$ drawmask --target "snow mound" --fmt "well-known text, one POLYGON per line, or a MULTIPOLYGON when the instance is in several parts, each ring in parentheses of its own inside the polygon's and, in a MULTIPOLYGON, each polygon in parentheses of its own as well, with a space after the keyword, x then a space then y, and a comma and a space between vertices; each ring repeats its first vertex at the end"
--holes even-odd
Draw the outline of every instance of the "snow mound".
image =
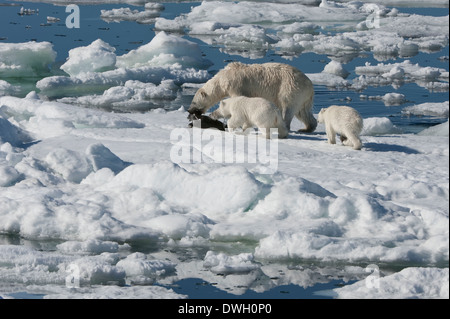
POLYGON ((449 121, 446 122, 438 125, 433 126, 418 133, 419 135, 424 136, 449 136, 449 121))
POLYGON ((7 115, 2 111, 6 107, 0 107, 0 145, 3 143, 8 143, 14 146, 19 147, 23 145, 32 141, 33 140, 29 133, 13 124, 9 120, 7 115))
POLYGON ((198 175, 194 173, 190 173, 179 166, 169 162, 162 162, 154 165, 133 165, 128 167, 118 174, 110 184, 109 187, 128 185, 131 186, 149 188, 158 194, 163 194, 165 200, 172 205, 188 209, 193 212, 208 212, 209 216, 218 216, 232 212, 242 211, 249 207, 261 190, 262 186, 244 167, 224 167, 205 175, 198 175), (227 182, 221 182, 224 175, 227 176, 227 182))
POLYGON ((376 118, 369 118, 363 119, 363 129, 360 135, 371 136, 383 134, 397 134, 401 132, 400 129, 395 126, 389 119, 384 117, 382 118, 378 118, 374 117, 376 118))

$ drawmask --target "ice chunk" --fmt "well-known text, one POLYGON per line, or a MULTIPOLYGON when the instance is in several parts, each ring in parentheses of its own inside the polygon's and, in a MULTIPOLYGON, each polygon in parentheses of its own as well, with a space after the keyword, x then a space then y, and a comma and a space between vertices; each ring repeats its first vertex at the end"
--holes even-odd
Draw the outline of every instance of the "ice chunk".
MULTIPOLYGON (((112 87, 121 86, 129 80, 150 83, 159 84, 164 80, 172 80, 177 84, 188 82, 205 82, 210 76, 205 69, 211 66, 211 62, 203 58, 202 54, 197 44, 193 42, 174 35, 169 35, 164 32, 160 32, 149 43, 118 57, 109 49, 109 45, 99 42, 94 42, 94 46, 88 50, 85 57, 68 59, 69 66, 73 66, 71 76, 55 76, 45 78, 37 82, 36 86, 43 94, 49 97, 76 96, 90 94, 99 94, 112 87), (112 68, 116 58, 115 69, 102 72, 88 72, 96 66, 100 68, 112 68), (109 58, 102 59, 103 55, 109 58)), ((117 93, 134 96, 132 90, 139 91, 138 95, 147 94, 148 90, 129 82, 126 88, 116 88, 114 94, 105 93, 105 97, 100 97, 100 105, 102 99, 109 99, 117 93)), ((119 103, 121 98, 114 101, 119 103)))
POLYGON ((345 78, 349 75, 349 72, 343 68, 342 64, 340 62, 332 60, 331 62, 327 64, 324 68, 324 72, 332 74, 345 78))
POLYGON ((398 133, 401 131, 387 118, 383 117, 381 118, 375 117, 373 118, 368 118, 364 119, 363 128, 361 135, 372 136, 372 135, 389 134, 398 133))
POLYGON ((391 93, 386 93, 382 98, 382 99, 386 106, 400 105, 406 101, 405 95, 398 93, 393 92, 391 93))
POLYGON ((449 101, 439 103, 424 103, 416 105, 409 106, 402 109, 402 113, 406 115, 429 116, 444 118, 449 118, 449 101))
MULTIPOLYGON (((156 103, 161 100, 172 100, 176 98, 178 86, 175 85, 173 80, 164 80, 158 85, 151 83, 145 83, 134 80, 127 80, 123 86, 115 86, 104 91, 102 95, 87 95, 79 97, 69 97, 58 99, 59 102, 91 106, 96 106, 111 110, 120 109, 118 110, 147 109, 152 108, 152 100, 156 103)), ((157 107, 161 107, 159 103, 157 107)))
POLYGON ((82 73, 91 72, 102 72, 107 70, 111 70, 115 68, 116 61, 115 48, 111 46, 107 43, 100 39, 97 39, 89 45, 85 47, 78 47, 70 50, 68 60, 60 68, 73 77, 82 73))
POLYGON ((164 5, 157 3, 146 3, 144 11, 132 10, 128 7, 124 8, 116 8, 109 10, 101 10, 101 14, 100 17, 104 20, 108 22, 133 21, 144 24, 154 23, 156 17, 159 17, 161 10, 164 10, 164 5))
POLYGON ((103 241, 96 239, 90 239, 85 241, 67 241, 61 244, 57 245, 57 249, 62 252, 70 254, 100 254, 104 252, 108 252, 111 253, 119 251, 119 245, 117 242, 109 241, 103 241))
POLYGON ((143 284, 153 283, 156 278, 172 274, 175 270, 175 264, 169 261, 159 260, 155 259, 151 259, 142 253, 134 253, 129 255, 124 259, 120 260, 117 264, 117 267, 124 270, 129 281, 131 280, 134 284, 138 283, 143 284))
POLYGON ((13 77, 35 77, 47 74, 49 73, 49 65, 55 61, 56 53, 53 49, 53 45, 48 42, 27 42, 23 43, 0 43, 0 77, 4 78, 13 77))
POLYGON ((149 43, 129 52, 121 56, 117 57, 117 67, 133 68, 145 66, 169 66, 178 63, 186 67, 193 67, 201 69, 205 69, 212 65, 212 63, 204 58, 197 44, 191 41, 182 38, 178 36, 168 34, 164 32, 159 32, 149 43))
POLYGON ((260 267, 257 263, 253 262, 253 255, 250 253, 242 253, 238 255, 233 256, 229 256, 223 253, 216 253, 212 251, 208 251, 204 259, 203 264, 204 267, 210 269, 214 273, 226 274, 235 273, 242 273, 249 272, 256 269, 260 267))

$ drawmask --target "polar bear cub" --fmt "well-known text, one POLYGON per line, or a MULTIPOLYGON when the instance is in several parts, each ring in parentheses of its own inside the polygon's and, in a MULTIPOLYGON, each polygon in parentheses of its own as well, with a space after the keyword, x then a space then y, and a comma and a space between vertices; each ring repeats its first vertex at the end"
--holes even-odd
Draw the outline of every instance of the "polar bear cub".
POLYGON ((347 146, 351 146, 356 150, 360 150, 362 146, 359 136, 363 127, 363 120, 359 113, 351 107, 334 105, 327 108, 323 108, 319 113, 318 118, 318 123, 324 123, 325 125, 328 142, 331 144, 335 144, 336 142, 335 138, 338 133, 343 144, 347 146))
POLYGON ((223 118, 229 119, 228 120, 227 124, 229 132, 241 127, 244 131, 249 128, 256 126, 262 133, 264 137, 268 139, 271 137, 270 130, 272 128, 278 128, 278 138, 284 138, 288 136, 288 130, 284 121, 283 120, 280 109, 266 99, 258 97, 251 97, 239 96, 226 99, 221 101, 218 109, 211 113, 210 117, 214 119, 223 118))

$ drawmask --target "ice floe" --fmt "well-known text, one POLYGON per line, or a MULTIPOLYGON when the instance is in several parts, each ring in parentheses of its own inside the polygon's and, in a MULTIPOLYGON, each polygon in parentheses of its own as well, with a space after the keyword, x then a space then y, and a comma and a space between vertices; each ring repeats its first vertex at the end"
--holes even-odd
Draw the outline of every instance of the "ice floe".
POLYGON ((27 42, 25 43, 0 43, 0 74, 1 78, 16 77, 38 77, 49 73, 49 65, 54 62, 56 57, 56 53, 53 49, 52 43, 47 42, 27 42))
MULTIPOLYGON (((115 49, 108 44, 101 40, 96 40, 88 46, 72 49, 66 62, 61 68, 71 76, 53 76, 44 78, 35 84, 41 93, 49 97, 77 96, 91 94, 100 94, 107 89, 129 83, 122 89, 122 93, 131 97, 137 95, 131 90, 137 90, 145 95, 149 90, 136 83, 142 82, 147 83, 160 84, 162 80, 172 80, 179 85, 186 82, 204 82, 210 77, 205 68, 210 66, 211 62, 203 58, 197 44, 177 36, 161 32, 154 37, 151 42, 121 56, 116 56, 115 49)), ((107 99, 111 92, 105 92, 103 98, 107 99)), ((115 89, 116 94, 119 89, 115 89)))

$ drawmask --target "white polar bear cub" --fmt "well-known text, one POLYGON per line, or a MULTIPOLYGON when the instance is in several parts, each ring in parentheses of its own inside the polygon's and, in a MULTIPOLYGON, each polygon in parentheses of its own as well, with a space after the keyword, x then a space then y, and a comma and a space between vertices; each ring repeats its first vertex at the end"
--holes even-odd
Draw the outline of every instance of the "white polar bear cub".
POLYGON ((362 146, 359 136, 363 127, 363 120, 359 113, 351 107, 334 105, 327 108, 323 108, 319 113, 318 118, 318 123, 324 123, 325 125, 327 137, 330 144, 335 144, 336 142, 335 138, 338 133, 343 144, 347 146, 351 146, 356 150, 360 150, 362 146))
POLYGON ((271 138, 270 129, 273 128, 278 128, 278 138, 285 138, 288 134, 288 130, 285 123, 282 118, 281 112, 274 104, 263 98, 255 97, 251 98, 243 96, 239 96, 226 99, 221 101, 218 109, 211 113, 210 117, 214 119, 223 118, 229 119, 227 122, 228 129, 231 133, 235 129, 241 127, 244 131, 248 128, 256 126, 261 131, 265 138, 271 138))

